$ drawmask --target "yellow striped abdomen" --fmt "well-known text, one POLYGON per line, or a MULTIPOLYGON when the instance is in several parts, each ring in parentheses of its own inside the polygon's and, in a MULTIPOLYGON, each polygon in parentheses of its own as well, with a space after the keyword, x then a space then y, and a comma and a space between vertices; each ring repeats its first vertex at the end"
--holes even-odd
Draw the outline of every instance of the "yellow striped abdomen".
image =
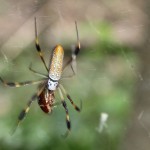
POLYGON ((53 80, 59 80, 61 77, 63 67, 63 63, 64 51, 62 46, 61 45, 57 45, 54 50, 52 56, 50 67, 49 73, 49 77, 53 80))

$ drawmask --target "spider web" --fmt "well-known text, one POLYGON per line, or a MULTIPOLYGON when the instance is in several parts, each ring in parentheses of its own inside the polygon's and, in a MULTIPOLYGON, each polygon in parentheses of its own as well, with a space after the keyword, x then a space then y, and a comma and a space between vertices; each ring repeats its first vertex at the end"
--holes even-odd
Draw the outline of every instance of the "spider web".
MULTIPOLYGON (((96 138, 92 141, 85 140, 84 132, 86 137, 101 137, 105 132, 110 140, 103 142, 105 143, 113 143, 110 135, 116 139, 119 128, 121 136, 121 132, 128 128, 127 124, 128 120, 125 118, 130 118, 131 111, 137 115, 133 118, 145 134, 146 140, 149 139, 149 123, 147 120, 148 111, 143 108, 134 111, 133 102, 134 89, 141 84, 144 88, 140 90, 150 89, 147 83, 145 85, 146 80, 141 71, 142 66, 140 58, 137 54, 136 50, 132 51, 130 47, 137 47, 141 45, 143 38, 142 34, 144 30, 144 16, 137 4, 132 3, 131 0, 125 1, 114 1, 112 2, 104 0, 84 1, 73 1, 63 0, 50 1, 46 0, 42 1, 38 0, 27 1, 11 0, 2 0, 0 8, 0 26, 1 30, 0 37, 0 74, 9 80, 14 79, 18 79, 30 78, 28 71, 28 65, 32 62, 34 67, 38 70, 44 72, 43 65, 40 60, 35 49, 34 17, 37 16, 38 35, 47 65, 49 65, 50 55, 51 51, 56 44, 62 44, 65 49, 65 61, 71 56, 71 47, 76 44, 76 35, 74 23, 75 19, 78 23, 79 33, 82 48, 77 59, 77 75, 74 79, 64 80, 64 84, 68 88, 68 92, 75 98, 75 102, 78 103, 78 99, 83 101, 85 114, 76 114, 70 105, 68 106, 72 122, 73 129, 73 133, 76 137, 80 137, 85 141, 87 145, 92 144, 94 149, 96 144, 102 147, 103 143, 98 144, 96 138), (121 45, 116 52, 112 44, 114 42, 121 45), (109 117, 104 120, 102 116, 104 111, 109 117), (125 45, 129 46, 130 50, 126 50, 125 45), (116 126, 113 125, 115 121, 116 126), (19 75, 23 78, 18 77, 19 75)), ((27 143, 26 148, 33 148, 44 147, 51 140, 50 147, 56 137, 61 131, 61 127, 65 132, 65 119, 59 113, 61 109, 48 118, 44 117, 36 107, 29 114, 29 118, 25 126, 29 126, 25 136, 24 122, 16 135, 17 138, 12 141, 12 138, 4 135, 9 132, 11 122, 7 123, 7 120, 13 120, 17 119, 8 113, 12 112, 11 105, 15 115, 19 113, 14 110, 23 107, 26 102, 26 98, 21 102, 17 99, 16 105, 11 102, 11 98, 16 99, 16 94, 8 93, 6 88, 1 87, 2 93, 0 93, 1 98, 0 103, 4 105, 7 111, 3 114, 4 110, 0 109, 2 120, 0 124, 1 129, 1 143, 4 148, 8 147, 21 147, 27 143), (30 120, 39 120, 40 116, 42 121, 36 124, 30 123, 30 120), (6 103, 4 104, 4 99, 6 99, 6 103), (36 113, 35 117, 32 116, 36 113)), ((25 88, 23 97, 18 94, 21 99, 27 95, 25 88)), ((71 74, 69 67, 65 74, 71 74)), ((56 144, 62 146, 58 138, 56 144)), ((81 146, 81 142, 77 145, 81 146)), ((115 148, 110 145, 113 150, 115 148)))

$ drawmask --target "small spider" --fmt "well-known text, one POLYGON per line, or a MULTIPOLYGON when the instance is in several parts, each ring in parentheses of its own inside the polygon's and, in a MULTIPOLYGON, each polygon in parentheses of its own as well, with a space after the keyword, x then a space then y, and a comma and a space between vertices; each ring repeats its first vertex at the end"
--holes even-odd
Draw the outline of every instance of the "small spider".
POLYGON ((18 120, 17 125, 14 131, 13 131, 14 133, 20 123, 25 117, 29 110, 32 103, 33 102, 37 99, 40 107, 45 113, 51 113, 53 109, 53 107, 59 105, 57 104, 62 104, 65 110, 66 116, 67 131, 65 134, 67 136, 71 128, 71 124, 69 116, 68 111, 67 105, 65 100, 63 94, 66 95, 66 96, 73 106, 76 111, 80 112, 81 110, 82 109, 77 106, 76 106, 70 96, 59 82, 61 78, 62 72, 70 63, 74 74, 75 74, 75 69, 74 71, 73 65, 76 61, 76 57, 80 50, 80 45, 79 38, 78 34, 77 23, 75 22, 77 37, 77 44, 74 50, 72 51, 72 55, 63 67, 63 62, 64 52, 63 48, 61 45, 57 45, 54 49, 52 53, 49 69, 48 68, 43 57, 43 55, 39 42, 37 34, 37 30, 36 19, 35 17, 35 41, 36 49, 49 75, 45 75, 36 71, 31 68, 31 66, 29 67, 30 71, 43 77, 41 80, 33 81, 19 82, 21 83, 15 82, 9 82, 5 81, 0 77, 1 82, 6 86, 14 87, 27 86, 25 85, 39 84, 37 94, 36 92, 28 102, 26 107, 22 110, 18 117, 18 120), (56 103, 55 98, 55 91, 58 89, 61 101, 56 103))

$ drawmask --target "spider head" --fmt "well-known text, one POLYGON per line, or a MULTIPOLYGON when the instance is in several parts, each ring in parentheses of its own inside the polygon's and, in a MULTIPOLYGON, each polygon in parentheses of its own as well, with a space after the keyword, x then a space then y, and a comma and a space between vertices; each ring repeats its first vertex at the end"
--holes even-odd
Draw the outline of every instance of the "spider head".
POLYGON ((53 81, 50 79, 48 79, 48 89, 53 91, 56 90, 58 83, 57 81, 53 81))

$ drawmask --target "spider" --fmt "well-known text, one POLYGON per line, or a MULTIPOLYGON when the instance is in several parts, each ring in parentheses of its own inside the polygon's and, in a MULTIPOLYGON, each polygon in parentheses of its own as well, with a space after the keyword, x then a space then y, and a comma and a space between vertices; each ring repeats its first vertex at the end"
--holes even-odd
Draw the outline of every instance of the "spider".
POLYGON ((36 100, 37 100, 40 107, 45 113, 51 113, 54 107, 58 105, 58 104, 62 104, 66 114, 66 120, 67 130, 65 134, 65 135, 69 135, 68 134, 71 129, 71 124, 70 120, 67 105, 63 95, 65 95, 72 105, 76 111, 80 112, 81 110, 82 109, 77 106, 76 106, 69 94, 66 91, 64 87, 60 83, 62 72, 68 65, 71 65, 72 70, 74 75, 75 73, 75 69, 74 71, 73 64, 74 64, 76 60, 76 56, 77 56, 80 50, 80 44, 78 32, 77 23, 75 20, 76 33, 77 35, 77 43, 75 48, 72 52, 72 55, 63 67, 63 62, 64 52, 63 48, 60 44, 55 46, 53 50, 50 62, 49 68, 48 68, 44 59, 42 51, 40 46, 37 32, 37 28, 36 17, 34 18, 35 30, 35 43, 36 49, 48 73, 48 75, 45 75, 36 71, 29 66, 29 70, 36 74, 37 74, 43 77, 42 79, 35 81, 16 82, 8 82, 4 80, 0 77, 1 82, 6 86, 13 87, 19 87, 28 85, 39 84, 38 89, 38 90, 31 98, 28 102, 26 107, 21 111, 18 117, 18 121, 15 130, 14 129, 13 134, 17 128, 26 115, 28 113, 32 103, 36 100), (61 101, 56 103, 55 98, 55 91, 58 90, 60 97, 61 101))

